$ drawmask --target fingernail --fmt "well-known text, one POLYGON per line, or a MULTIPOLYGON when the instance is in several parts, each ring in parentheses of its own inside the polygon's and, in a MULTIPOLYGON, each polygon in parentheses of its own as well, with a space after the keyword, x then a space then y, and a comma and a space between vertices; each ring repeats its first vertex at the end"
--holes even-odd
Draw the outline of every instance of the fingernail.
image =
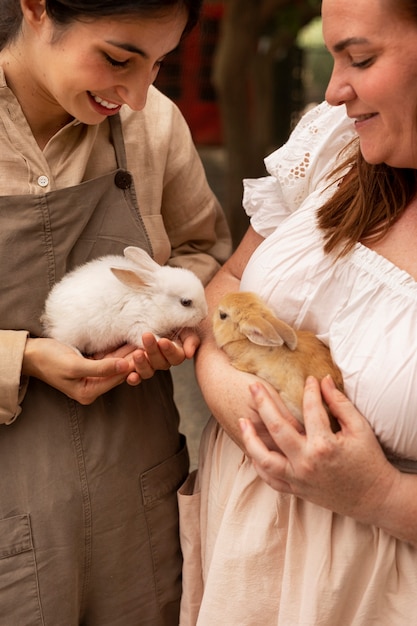
POLYGON ((330 374, 327 374, 325 378, 329 385, 334 389, 336 388, 335 382, 330 374))
POLYGON ((239 425, 242 432, 243 433, 245 432, 247 428, 247 424, 245 419, 243 418, 239 418, 239 425))
POLYGON ((124 359, 120 359, 116 361, 115 367, 116 373, 124 373, 127 371, 128 367, 128 366, 127 362, 124 359))
POLYGON ((254 383, 249 385, 250 392, 251 392, 253 396, 255 396, 259 395, 260 389, 261 389, 259 384, 258 383, 254 383))

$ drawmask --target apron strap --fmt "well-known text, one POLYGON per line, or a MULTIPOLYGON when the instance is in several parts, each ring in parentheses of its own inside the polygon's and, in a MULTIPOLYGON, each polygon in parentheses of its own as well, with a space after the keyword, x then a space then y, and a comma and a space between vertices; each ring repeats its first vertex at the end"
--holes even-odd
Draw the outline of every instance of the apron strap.
POLYGON ((119 112, 115 115, 107 117, 109 122, 110 128, 111 138, 115 151, 117 166, 123 170, 127 170, 127 161, 121 121, 119 112))

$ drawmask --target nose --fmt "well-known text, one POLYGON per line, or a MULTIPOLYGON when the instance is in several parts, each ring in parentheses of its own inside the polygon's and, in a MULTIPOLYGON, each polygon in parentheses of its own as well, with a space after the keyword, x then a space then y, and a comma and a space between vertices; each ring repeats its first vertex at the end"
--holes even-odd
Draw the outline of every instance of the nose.
POLYGON ((156 74, 153 72, 146 72, 136 73, 127 79, 123 84, 118 86, 117 91, 119 96, 132 110, 139 111, 145 107, 149 88, 156 78, 156 74))
POLYGON ((356 96, 354 89, 348 79, 339 71, 334 66, 325 94, 325 99, 330 105, 337 106, 341 105, 355 98, 356 96))

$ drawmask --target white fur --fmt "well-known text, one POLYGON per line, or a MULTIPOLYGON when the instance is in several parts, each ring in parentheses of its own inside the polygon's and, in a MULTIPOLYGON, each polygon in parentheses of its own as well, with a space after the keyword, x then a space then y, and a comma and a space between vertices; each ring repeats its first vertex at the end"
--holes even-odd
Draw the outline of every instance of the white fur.
POLYGON ((159 265, 141 248, 129 247, 124 250, 124 256, 110 255, 91 261, 75 269, 66 275, 52 289, 46 301, 44 312, 41 318, 45 336, 52 337, 88 355, 127 343, 141 347, 143 333, 149 331, 158 337, 167 336, 185 327, 195 327, 207 314, 207 306, 202 282, 188 269, 159 265), (189 306, 184 305, 188 300, 189 306))

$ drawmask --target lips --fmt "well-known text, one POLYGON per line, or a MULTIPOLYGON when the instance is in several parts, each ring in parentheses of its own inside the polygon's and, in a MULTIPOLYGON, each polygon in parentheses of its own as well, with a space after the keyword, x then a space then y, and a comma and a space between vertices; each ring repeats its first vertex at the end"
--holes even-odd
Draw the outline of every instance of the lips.
POLYGON ((367 113, 369 114, 355 115, 348 115, 357 123, 363 122, 374 117, 378 114, 376 113, 367 113))

